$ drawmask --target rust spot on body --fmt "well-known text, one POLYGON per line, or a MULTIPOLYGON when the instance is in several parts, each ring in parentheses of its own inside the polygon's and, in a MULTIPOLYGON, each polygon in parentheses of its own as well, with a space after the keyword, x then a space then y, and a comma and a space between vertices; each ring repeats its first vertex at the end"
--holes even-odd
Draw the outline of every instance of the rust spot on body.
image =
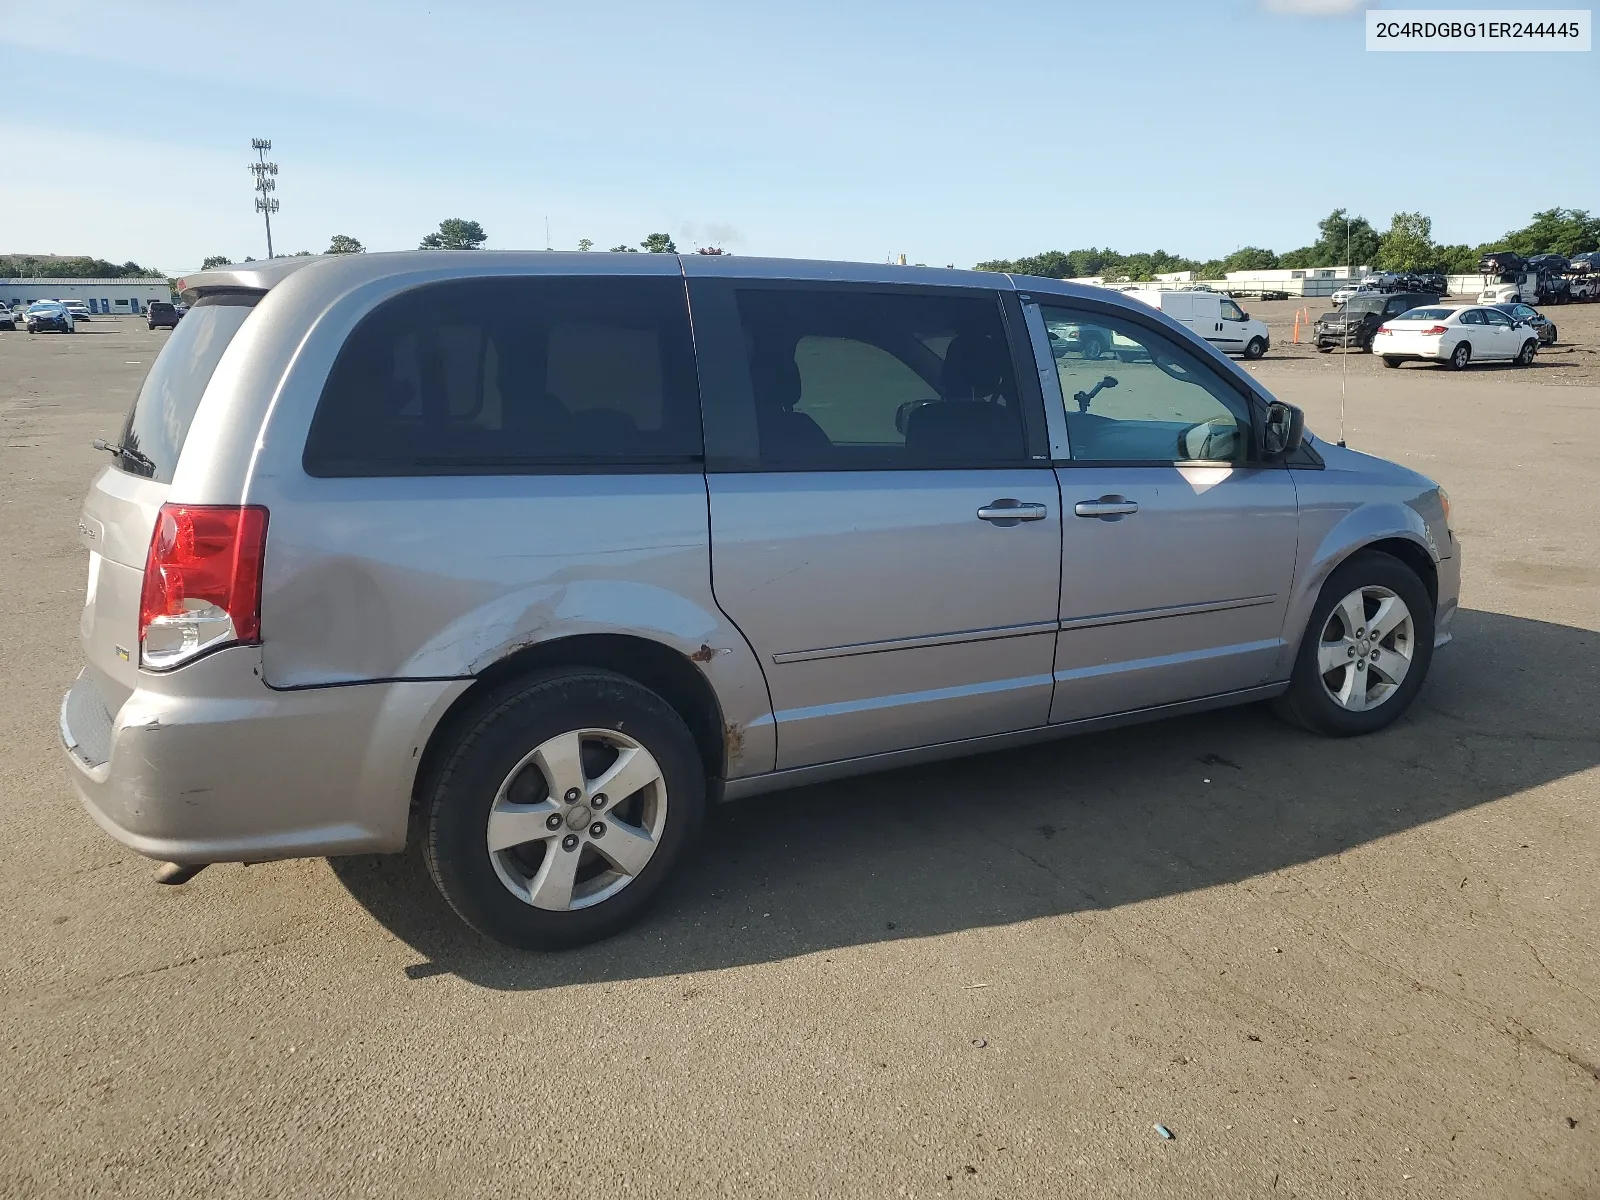
POLYGON ((723 732, 726 764, 731 765, 742 757, 744 750, 744 732, 741 727, 733 723, 726 723, 723 732))
POLYGON ((703 643, 696 651, 692 652, 689 656, 691 660, 700 663, 710 663, 718 652, 707 644, 703 643))

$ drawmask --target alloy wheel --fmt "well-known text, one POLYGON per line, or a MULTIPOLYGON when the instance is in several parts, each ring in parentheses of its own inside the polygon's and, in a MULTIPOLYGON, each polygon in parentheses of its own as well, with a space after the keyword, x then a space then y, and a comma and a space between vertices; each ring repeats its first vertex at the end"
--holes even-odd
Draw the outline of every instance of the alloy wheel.
POLYGON ((633 881, 653 858, 665 826, 668 799, 663 771, 649 751, 633 738, 612 729, 580 729, 555 736, 525 755, 502 781, 488 815, 486 838, 490 859, 502 884, 522 902, 551 912, 588 908, 611 898, 633 881))
POLYGON ((1368 711, 1385 703, 1397 692, 1409 672, 1416 649, 1414 620, 1408 606, 1395 592, 1378 585, 1368 585, 1346 595, 1329 614, 1321 632, 1317 653, 1317 669, 1327 694, 1339 707, 1352 712, 1368 711))

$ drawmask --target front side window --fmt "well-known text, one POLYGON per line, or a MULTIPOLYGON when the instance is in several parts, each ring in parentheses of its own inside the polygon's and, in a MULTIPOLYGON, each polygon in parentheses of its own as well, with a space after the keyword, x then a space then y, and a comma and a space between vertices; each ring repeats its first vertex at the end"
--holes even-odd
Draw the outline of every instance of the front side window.
POLYGON ((1239 462, 1247 458, 1251 429, 1247 401, 1196 356, 1164 335, 1130 320, 1060 307, 1041 306, 1065 403, 1071 459, 1075 462, 1239 462), (1078 347, 1110 347, 1107 355, 1061 348, 1066 330, 1073 330, 1078 347))
POLYGON ((1497 326, 1508 327, 1512 325, 1511 319, 1504 313, 1498 310, 1485 310, 1484 316, 1488 324, 1497 326))
POLYGON ((325 385, 302 458, 308 473, 321 476, 528 473, 550 468, 611 469, 675 469, 698 461, 701 451, 698 392, 683 283, 672 277, 536 277, 451 282, 421 287, 383 303, 363 320, 346 340, 325 385))
POLYGON ((760 461, 764 467, 794 470, 847 470, 1009 465, 1025 460, 1021 403, 998 301, 996 296, 801 288, 749 289, 736 292, 756 419, 760 461))
POLYGON ((1236 303, 1230 299, 1224 299, 1220 302, 1222 318, 1226 320, 1241 321, 1246 319, 1245 315, 1236 303))

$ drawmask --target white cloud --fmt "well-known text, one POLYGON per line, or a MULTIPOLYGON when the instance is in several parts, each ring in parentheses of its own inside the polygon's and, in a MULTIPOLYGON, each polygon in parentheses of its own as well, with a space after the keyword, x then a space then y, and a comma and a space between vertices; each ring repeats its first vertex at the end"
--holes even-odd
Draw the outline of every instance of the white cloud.
POLYGON ((1372 5, 1372 0, 1263 0, 1264 6, 1270 11, 1294 15, 1309 16, 1332 16, 1350 14, 1372 5))

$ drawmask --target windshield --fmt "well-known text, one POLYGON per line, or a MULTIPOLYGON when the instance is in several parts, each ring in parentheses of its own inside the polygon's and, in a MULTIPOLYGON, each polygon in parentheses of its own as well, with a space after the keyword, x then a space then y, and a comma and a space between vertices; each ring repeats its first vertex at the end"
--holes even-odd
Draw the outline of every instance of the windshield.
POLYGON ((27 311, 32 312, 55 312, 60 310, 62 306, 53 302, 39 302, 30 306, 27 311))
POLYGON ((1383 297, 1367 297, 1358 295, 1353 297, 1347 302, 1345 311, 1349 313, 1372 313, 1381 312, 1386 302, 1383 297))
POLYGON ((150 371, 128 417, 116 462, 123 471, 162 482, 171 482, 179 456, 202 395, 225 349, 261 297, 258 293, 237 293, 200 299, 186 319, 177 324, 150 371))
POLYGON ((1450 308, 1417 308, 1406 311, 1393 320, 1406 321, 1441 321, 1450 317, 1454 310, 1450 308))

